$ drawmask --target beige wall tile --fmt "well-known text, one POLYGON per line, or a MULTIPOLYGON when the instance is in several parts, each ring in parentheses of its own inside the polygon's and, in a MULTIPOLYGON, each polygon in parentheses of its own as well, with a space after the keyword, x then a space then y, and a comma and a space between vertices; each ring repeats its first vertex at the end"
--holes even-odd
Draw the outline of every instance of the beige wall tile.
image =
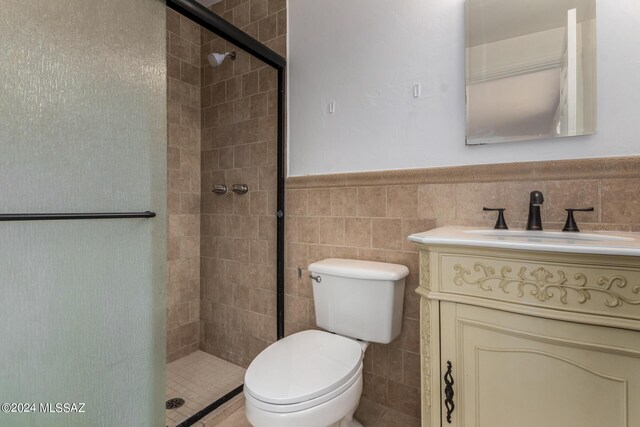
POLYGON ((324 217, 318 219, 319 237, 319 243, 330 245, 345 245, 345 218, 328 217, 324 217))
POLYGON ((387 261, 386 257, 387 253, 385 250, 381 249, 357 248, 357 255, 356 259, 361 260, 365 260, 383 262, 387 261))
POLYGON ((390 380, 388 383, 388 398, 387 405, 393 409, 416 418, 420 417, 420 398, 421 394, 419 388, 412 388, 398 382, 390 380))
POLYGON ((392 344, 388 345, 383 345, 374 343, 371 344, 372 350, 372 370, 373 374, 400 382, 402 381, 403 371, 403 358, 401 350, 397 346, 392 344))
POLYGON ((190 42, 197 45, 201 44, 200 26, 194 22, 183 16, 180 16, 180 35, 190 42))
POLYGON ((387 217, 404 218, 417 218, 418 214, 418 195, 417 186, 389 186, 387 189, 387 217))
POLYGON ((308 264, 326 259, 331 257, 331 247, 326 245, 308 245, 308 264))
MULTIPOLYGON (((358 193, 356 188, 335 188, 331 190, 331 208, 333 216, 357 216, 357 197, 358 193)), ((298 191, 300 190, 291 190, 288 192, 298 191)))
POLYGON ((483 212, 483 207, 494 207, 498 201, 497 190, 498 187, 496 183, 467 183, 463 184, 456 184, 456 214, 455 218, 461 220, 476 220, 483 219, 488 220, 493 219, 496 213, 488 212, 483 212))
POLYGON ((382 217, 386 216, 386 206, 387 202, 386 198, 387 196, 386 187, 363 187, 357 189, 357 206, 358 216, 363 217, 382 217))
POLYGON ((358 248, 353 247, 339 246, 332 246, 331 249, 331 257, 335 258, 352 259, 358 259, 358 248))
POLYGON ((364 248, 371 248, 372 223, 370 218, 345 218, 345 245, 364 248))
POLYGON ((640 225, 640 179, 603 180, 601 189, 602 195, 602 222, 608 223, 629 224, 640 225))
POLYGON ((388 401, 388 383, 386 378, 372 374, 364 373, 363 376, 363 396, 373 402, 386 406, 388 401))
POLYGON ((454 184, 432 184, 428 185, 422 185, 418 187, 418 217, 425 219, 451 219, 455 218, 455 198, 456 196, 454 184))
POLYGON ((328 189, 309 189, 308 192, 308 210, 307 214, 311 216, 331 216, 331 191, 328 189))
POLYGON ((287 25, 287 15, 286 11, 283 10, 278 13, 277 18, 277 35, 280 36, 284 36, 286 35, 287 25))
POLYGON ((296 234, 299 241, 305 243, 319 243, 319 219, 316 217, 300 217, 297 221, 297 230, 296 234))
POLYGON ((250 240, 250 262, 258 264, 268 264, 269 259, 268 242, 265 240, 250 240))
POLYGON ((274 14, 279 11, 284 10, 286 7, 286 0, 268 0, 268 8, 269 14, 274 14))
POLYGON ((406 238, 412 234, 419 233, 431 230, 431 229, 436 228, 436 223, 434 220, 420 219, 402 219, 402 250, 407 251, 416 251, 417 247, 415 243, 411 242, 406 238))
MULTIPOLYGON (((287 197, 293 191, 306 191, 305 207, 309 207, 311 191, 319 195, 312 200, 325 200, 328 193, 331 200, 331 215, 321 215, 318 224, 319 244, 298 245, 298 262, 318 260, 326 256, 375 260, 403 264, 410 268, 410 274, 406 281, 401 336, 393 343, 386 346, 372 346, 365 358, 365 383, 364 400, 374 399, 388 411, 406 419, 409 424, 418 423, 420 388, 419 343, 419 298, 414 291, 418 283, 418 256, 415 245, 405 240, 408 235, 444 225, 481 226, 491 227, 495 222, 495 214, 483 214, 482 207, 505 207, 511 228, 524 227, 528 210, 529 192, 541 189, 547 198, 543 211, 545 226, 549 229, 561 228, 564 222, 563 203, 572 203, 572 198, 592 200, 597 205, 600 191, 602 195, 602 223, 595 212, 593 220, 580 222, 584 230, 595 229, 640 229, 640 222, 635 214, 640 210, 634 201, 639 199, 640 179, 599 180, 546 182, 533 180, 521 181, 448 184, 396 185, 384 186, 385 180, 383 176, 376 182, 380 187, 330 187, 288 190, 287 197), (386 192, 385 218, 378 217, 382 210, 366 203, 386 192), (337 231, 344 222, 344 238, 337 231)), ((311 287, 297 278, 295 289, 295 298, 309 298, 309 309, 313 308, 311 287)), ((308 215, 313 216, 313 210, 299 208, 297 220, 308 215)), ((298 318, 287 331, 299 330, 301 323, 298 318)), ((287 233, 287 240, 300 238, 287 233)), ((309 324, 315 324, 310 312, 309 324)), ((344 180, 335 185, 343 185, 344 180)))
POLYGON ((250 0, 250 21, 255 22, 267 16, 269 12, 268 7, 268 0, 250 0))
MULTIPOLYGON (((505 218, 510 228, 516 228, 515 223, 526 223, 528 214, 530 195, 531 191, 542 191, 548 199, 544 181, 519 181, 517 182, 501 182, 497 187, 498 194, 497 195, 496 206, 486 206, 494 208, 505 208, 505 218)), ((549 204, 545 203, 542 208, 543 220, 549 204)), ((492 219, 494 223, 497 219, 497 213, 495 213, 488 219, 492 219)))
POLYGON ((567 218, 566 208, 581 208, 594 207, 596 211, 592 212, 576 213, 575 217, 578 223, 583 222, 598 222, 600 217, 599 196, 599 180, 580 180, 578 181, 550 181, 545 183, 545 187, 544 220, 552 222, 565 222, 567 218))
POLYGON ((403 241, 402 228, 402 220, 398 219, 374 218, 372 220, 372 246, 376 248, 398 250, 402 248, 403 241))
POLYGON ((287 191, 285 199, 286 207, 286 214, 292 216, 296 215, 298 216, 307 214, 308 190, 291 190, 287 191))
POLYGON ((166 25, 167 31, 172 33, 179 34, 180 32, 180 14, 168 8, 166 10, 166 25))
POLYGON ((254 71, 249 73, 242 75, 242 96, 245 97, 253 95, 259 92, 259 71, 254 71))
POLYGON ((286 299, 285 306, 285 318, 289 321, 295 323, 309 325, 309 298, 290 297, 286 299))
POLYGON ((250 97, 242 97, 244 98, 239 98, 233 101, 233 122, 240 122, 245 121, 251 118, 251 113, 252 105, 250 97))
POLYGON ((286 253, 287 259, 287 267, 290 268, 306 268, 308 264, 307 249, 307 245, 300 243, 287 243, 286 253))

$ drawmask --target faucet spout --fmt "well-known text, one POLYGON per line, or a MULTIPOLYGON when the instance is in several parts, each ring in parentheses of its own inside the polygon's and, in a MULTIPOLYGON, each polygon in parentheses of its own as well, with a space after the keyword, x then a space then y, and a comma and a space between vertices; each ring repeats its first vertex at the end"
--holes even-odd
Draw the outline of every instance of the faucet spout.
POLYGON ((542 222, 541 218, 540 207, 544 202, 544 198, 542 192, 538 191, 533 191, 530 195, 529 213, 528 218, 526 230, 536 230, 540 231, 543 230, 542 222))

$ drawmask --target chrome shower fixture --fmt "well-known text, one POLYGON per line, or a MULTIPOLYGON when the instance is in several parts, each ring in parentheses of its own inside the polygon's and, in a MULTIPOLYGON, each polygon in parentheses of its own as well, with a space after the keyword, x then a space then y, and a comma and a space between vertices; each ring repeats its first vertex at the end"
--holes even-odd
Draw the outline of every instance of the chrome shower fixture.
POLYGON ((208 55, 207 58, 211 66, 215 68, 221 65, 228 56, 232 61, 236 59, 237 53, 236 55, 236 51, 232 51, 232 52, 221 53, 217 53, 215 52, 208 55))

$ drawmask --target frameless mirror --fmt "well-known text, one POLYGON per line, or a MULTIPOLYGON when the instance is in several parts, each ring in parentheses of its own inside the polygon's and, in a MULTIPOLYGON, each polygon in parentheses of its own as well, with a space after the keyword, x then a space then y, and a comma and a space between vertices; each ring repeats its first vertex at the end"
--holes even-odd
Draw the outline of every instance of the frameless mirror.
POLYGON ((554 138, 596 133, 596 8, 594 0, 466 0, 466 91, 467 125, 466 142, 470 145, 554 138))

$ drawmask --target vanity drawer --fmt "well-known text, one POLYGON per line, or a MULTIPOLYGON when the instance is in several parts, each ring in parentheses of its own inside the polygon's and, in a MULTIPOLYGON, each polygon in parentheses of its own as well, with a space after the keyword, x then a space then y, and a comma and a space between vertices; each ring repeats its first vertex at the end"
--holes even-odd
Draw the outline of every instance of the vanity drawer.
POLYGON ((524 305, 628 319, 640 320, 640 267, 635 261, 614 265, 606 262, 608 258, 599 258, 596 264, 592 256, 566 258, 552 253, 526 255, 518 252, 517 257, 489 255, 475 255, 460 253, 430 252, 432 291, 448 294, 463 295, 524 305))

